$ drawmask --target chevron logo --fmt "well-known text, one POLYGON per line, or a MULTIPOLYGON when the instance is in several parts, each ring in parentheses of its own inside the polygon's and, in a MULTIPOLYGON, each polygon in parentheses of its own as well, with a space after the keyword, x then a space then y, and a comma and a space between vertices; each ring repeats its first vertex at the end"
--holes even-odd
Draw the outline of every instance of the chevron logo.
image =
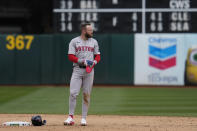
POLYGON ((154 38, 154 41, 152 37, 151 36, 152 40, 149 40, 149 64, 150 66, 158 69, 163 70, 170 68, 176 65, 176 41, 171 38, 154 38))

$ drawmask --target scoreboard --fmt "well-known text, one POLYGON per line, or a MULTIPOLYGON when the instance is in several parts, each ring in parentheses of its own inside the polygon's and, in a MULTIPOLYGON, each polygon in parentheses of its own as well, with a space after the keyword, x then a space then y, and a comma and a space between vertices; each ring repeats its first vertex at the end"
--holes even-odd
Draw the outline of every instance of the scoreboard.
POLYGON ((192 33, 197 32, 197 0, 54 0, 53 15, 53 22, 54 32, 59 33, 75 33, 79 32, 79 28, 80 24, 86 21, 92 23, 95 32, 102 33, 192 33))

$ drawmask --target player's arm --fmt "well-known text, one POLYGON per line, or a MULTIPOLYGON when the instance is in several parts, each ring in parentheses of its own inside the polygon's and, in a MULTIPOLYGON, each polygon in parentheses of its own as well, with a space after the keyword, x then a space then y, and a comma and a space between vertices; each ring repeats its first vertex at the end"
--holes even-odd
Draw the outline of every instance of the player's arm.
POLYGON ((94 49, 94 60, 95 66, 98 62, 99 64, 100 58, 101 60, 100 54, 98 42, 96 41, 94 49))
POLYGON ((94 57, 95 55, 94 60, 95 64, 98 64, 100 60, 101 59, 100 54, 95 54, 94 57))
POLYGON ((84 60, 82 60, 77 57, 73 54, 68 54, 68 59, 72 62, 82 64, 84 63, 84 60))
POLYGON ((68 58, 71 62, 78 63, 78 58, 73 54, 68 54, 68 58))

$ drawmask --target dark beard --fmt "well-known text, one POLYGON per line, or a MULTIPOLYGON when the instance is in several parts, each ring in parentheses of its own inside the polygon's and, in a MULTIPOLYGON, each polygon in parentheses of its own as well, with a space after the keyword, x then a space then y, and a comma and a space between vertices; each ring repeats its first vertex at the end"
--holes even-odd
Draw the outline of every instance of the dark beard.
POLYGON ((86 38, 92 38, 92 36, 87 33, 85 35, 86 38))

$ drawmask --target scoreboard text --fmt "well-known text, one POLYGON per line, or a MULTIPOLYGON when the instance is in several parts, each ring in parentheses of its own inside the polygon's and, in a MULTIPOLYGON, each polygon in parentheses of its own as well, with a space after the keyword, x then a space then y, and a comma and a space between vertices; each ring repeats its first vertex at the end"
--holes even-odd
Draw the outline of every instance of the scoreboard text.
POLYGON ((105 33, 190 33, 197 32, 197 26, 196 22, 197 18, 197 1, 193 0, 112 0, 108 1, 104 0, 54 0, 54 7, 53 11, 54 15, 54 31, 58 33, 67 33, 72 32, 74 33, 79 32, 80 23, 87 21, 91 23, 94 27, 94 32, 105 33))

